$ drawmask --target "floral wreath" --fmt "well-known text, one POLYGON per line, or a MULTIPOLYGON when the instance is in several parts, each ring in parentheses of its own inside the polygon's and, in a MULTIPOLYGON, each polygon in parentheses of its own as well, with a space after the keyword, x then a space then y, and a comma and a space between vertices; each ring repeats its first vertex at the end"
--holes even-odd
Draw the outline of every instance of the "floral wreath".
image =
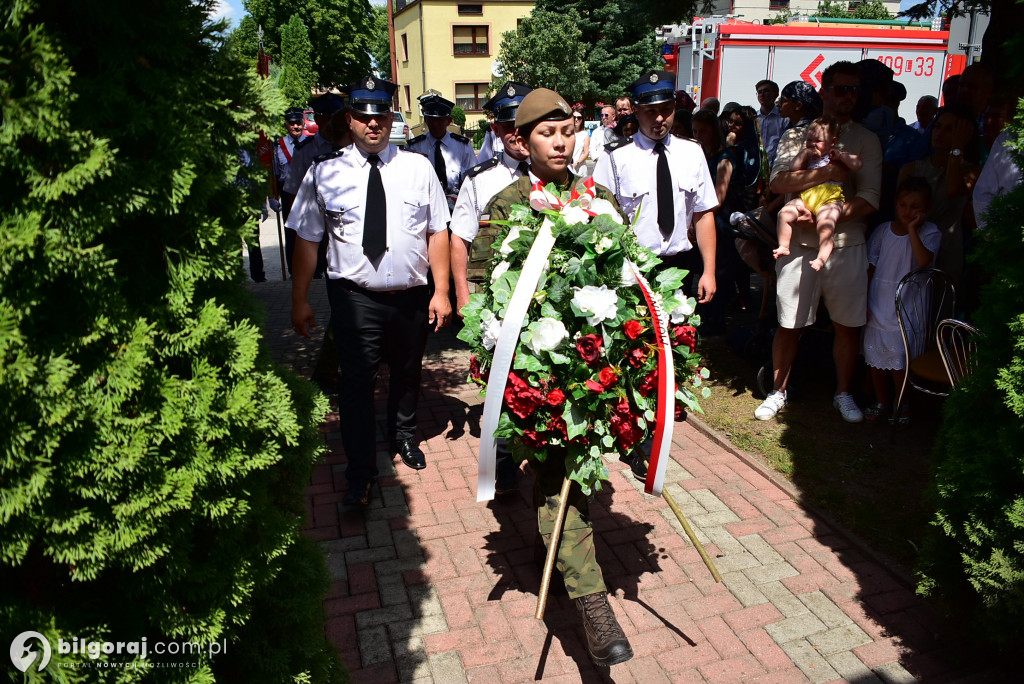
POLYGON ((711 394, 703 382, 709 375, 696 352, 698 317, 694 315, 695 300, 684 295, 680 287, 687 272, 677 268, 652 271, 661 260, 641 244, 611 202, 595 197, 593 179, 588 177, 562 193, 553 185, 534 184, 529 206, 513 205, 508 220, 491 222, 505 227, 495 240, 486 292, 472 295, 463 310, 464 326, 458 336, 472 347, 469 380, 483 386, 505 386, 494 438, 506 438, 515 458, 543 461, 552 453, 566 453, 566 473, 588 495, 610 476, 601 456, 610 452, 628 453, 655 432, 659 377, 656 353, 660 346, 671 358, 675 377, 673 410, 661 414, 680 418, 684 407, 702 412, 693 390, 699 387, 704 398, 711 394), (549 230, 554 242, 530 297, 506 382, 489 383, 489 373, 508 308, 524 270, 524 265, 538 235, 549 230))

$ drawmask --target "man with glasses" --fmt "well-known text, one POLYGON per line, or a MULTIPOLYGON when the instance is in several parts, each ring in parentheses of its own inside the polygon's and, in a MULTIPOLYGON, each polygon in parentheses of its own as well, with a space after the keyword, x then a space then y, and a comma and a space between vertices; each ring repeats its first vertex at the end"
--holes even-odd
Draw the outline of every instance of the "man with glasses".
POLYGON ((767 154, 769 166, 773 165, 776 155, 779 141, 783 132, 789 124, 788 120, 782 116, 777 106, 777 101, 779 97, 779 86, 772 80, 761 80, 756 85, 756 94, 759 105, 756 119, 758 132, 762 146, 767 154))
POLYGON ((447 230, 449 211, 435 170, 424 157, 388 144, 393 118, 391 107, 395 84, 369 76, 347 87, 350 103, 348 118, 353 144, 312 165, 301 183, 289 225, 298 231, 292 294, 292 328, 306 338, 316 319, 306 297, 316 263, 317 247, 324 233, 329 235, 327 290, 340 363, 339 415, 342 440, 347 459, 345 504, 363 506, 370 502, 373 484, 378 476, 374 390, 380 362, 390 367, 385 436, 408 467, 421 470, 427 463, 416 441, 416 414, 423 353, 430 323, 437 331, 449 322, 451 311, 448 297, 449 257, 447 230), (435 291, 431 296, 427 283, 428 268, 433 277, 435 291))
POLYGON ((616 122, 616 108, 610 105, 605 105, 601 111, 601 125, 591 134, 590 159, 595 161, 599 160, 605 151, 605 146, 615 141, 614 129, 616 122))
POLYGON ((772 192, 794 194, 827 181, 842 182, 845 201, 833 235, 834 250, 821 272, 810 269, 807 263, 816 257, 818 246, 814 221, 810 212, 803 213, 795 225, 791 252, 776 261, 778 325, 773 344, 774 389, 755 411, 755 418, 762 420, 772 419, 787 403, 787 388, 802 329, 814 323, 819 298, 824 297, 835 331, 833 354, 837 377, 837 385, 833 405, 847 422, 861 422, 864 416, 850 394, 859 346, 859 328, 866 323, 867 291, 866 217, 878 209, 882 174, 882 152, 878 137, 851 119, 860 91, 861 76, 858 66, 846 60, 831 65, 823 72, 821 92, 825 115, 834 117, 840 124, 838 148, 859 156, 863 163, 861 170, 851 171, 837 162, 815 170, 790 171, 790 162, 805 146, 807 127, 792 128, 782 136, 771 175, 772 192))

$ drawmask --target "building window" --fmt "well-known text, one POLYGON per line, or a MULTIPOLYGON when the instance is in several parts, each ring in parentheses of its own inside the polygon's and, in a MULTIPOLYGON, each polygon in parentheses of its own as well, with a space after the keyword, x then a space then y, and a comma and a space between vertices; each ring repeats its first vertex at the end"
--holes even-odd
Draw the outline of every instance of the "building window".
POLYGON ((483 4, 458 4, 458 15, 475 15, 479 16, 483 14, 483 4))
POLYGON ((406 33, 401 33, 401 59, 404 63, 408 61, 408 38, 406 33))
POLYGON ((488 26, 453 26, 453 49, 454 55, 488 55, 488 26))
POLYGON ((411 88, 409 85, 405 85, 404 88, 404 108, 403 106, 405 112, 411 112, 411 88))
POLYGON ((487 94, 489 83, 467 83, 463 84, 455 84, 455 90, 456 104, 467 112, 477 112, 482 111, 482 105, 486 102, 488 98, 487 94))
POLYGON ((778 10, 787 10, 790 6, 790 0, 769 0, 769 10, 777 11, 778 10))

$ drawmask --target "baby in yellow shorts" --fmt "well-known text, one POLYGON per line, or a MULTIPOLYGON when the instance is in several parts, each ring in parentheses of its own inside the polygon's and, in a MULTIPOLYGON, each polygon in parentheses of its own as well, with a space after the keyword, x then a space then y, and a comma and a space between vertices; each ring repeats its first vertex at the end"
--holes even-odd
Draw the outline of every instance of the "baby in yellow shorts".
MULTIPOLYGON (((793 231, 793 225, 804 211, 808 211, 814 216, 819 244, 817 257, 809 263, 814 270, 820 271, 834 249, 833 233, 845 200, 840 182, 828 181, 807 189, 780 210, 778 219, 777 234, 779 245, 773 252, 776 259, 789 254, 793 231)), ((834 161, 842 164, 852 170, 859 170, 863 163, 858 156, 835 148, 840 126, 834 117, 825 116, 813 121, 809 126, 805 148, 791 161, 790 170, 795 171, 823 168, 834 161)))

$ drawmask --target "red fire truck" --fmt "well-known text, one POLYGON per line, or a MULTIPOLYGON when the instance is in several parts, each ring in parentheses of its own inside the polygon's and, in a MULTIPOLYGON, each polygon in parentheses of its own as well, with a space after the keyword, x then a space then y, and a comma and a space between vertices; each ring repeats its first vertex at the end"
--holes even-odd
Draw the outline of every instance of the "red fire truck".
POLYGON ((668 70, 676 73, 678 89, 686 90, 697 103, 708 97, 716 97, 722 102, 733 101, 756 106, 755 84, 762 79, 770 79, 782 86, 794 80, 803 80, 818 88, 823 70, 834 62, 845 60, 855 62, 865 59, 877 59, 893 69, 895 79, 906 87, 911 107, 923 95, 939 96, 943 79, 963 71, 965 57, 946 53, 950 34, 940 23, 898 21, 812 18, 783 25, 765 25, 728 18, 714 17, 663 30, 664 55, 668 70))

